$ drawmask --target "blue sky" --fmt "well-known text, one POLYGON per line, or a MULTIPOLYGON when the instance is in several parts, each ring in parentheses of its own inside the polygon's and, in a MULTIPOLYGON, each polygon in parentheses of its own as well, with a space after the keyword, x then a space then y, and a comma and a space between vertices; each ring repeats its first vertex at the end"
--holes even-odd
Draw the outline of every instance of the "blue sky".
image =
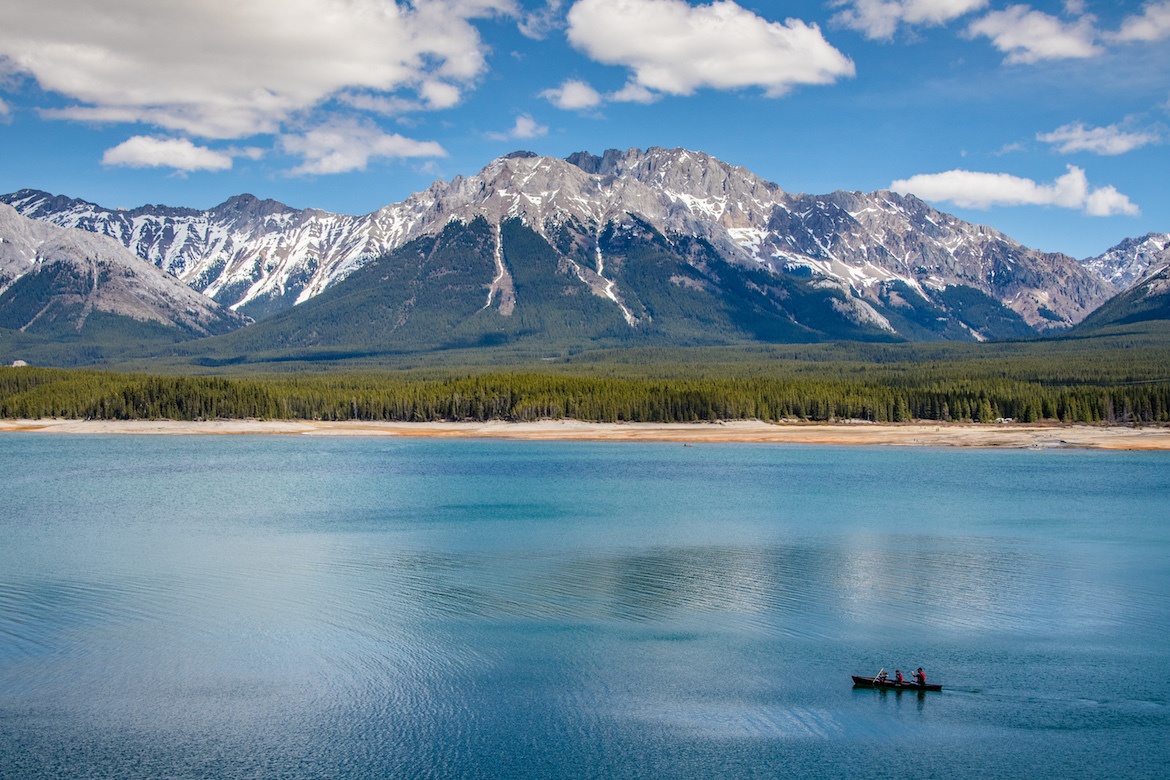
POLYGON ((658 146, 694 148, 747 168, 793 193, 892 188, 915 193, 945 211, 1001 230, 1030 246, 1086 258, 1130 236, 1170 229, 1170 0, 1015 4, 998 0, 829 0, 790 2, 651 0, 173 0, 41 0, 4 4, 0 24, 0 192, 32 187, 120 208, 152 203, 207 208, 244 191, 297 206, 363 214, 456 174, 473 174, 495 157, 518 148, 562 157, 578 150, 658 146))

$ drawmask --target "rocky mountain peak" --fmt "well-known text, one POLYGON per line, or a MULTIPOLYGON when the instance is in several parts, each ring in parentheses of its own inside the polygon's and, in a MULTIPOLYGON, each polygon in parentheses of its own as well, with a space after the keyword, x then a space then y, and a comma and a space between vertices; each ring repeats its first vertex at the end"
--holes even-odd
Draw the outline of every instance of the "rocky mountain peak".
POLYGON ((592 289, 617 302, 621 293, 602 276, 601 240, 609 225, 642 224, 662 235, 701 240, 733 267, 779 276, 811 277, 840 291, 858 306, 886 306, 894 288, 923 300, 954 285, 971 287, 1015 311, 1034 328, 1068 327, 1106 299, 1113 288, 1070 258, 1031 251, 999 233, 940 212, 912 196, 888 192, 837 192, 826 195, 792 194, 746 170, 693 150, 654 148, 604 151, 600 156, 582 151, 561 159, 519 150, 494 160, 474 175, 436 182, 423 191, 364 216, 347 216, 309 209, 300 211, 249 195, 237 196, 210 210, 176 217, 172 211, 137 209, 133 218, 78 201, 63 202, 44 193, 3 196, 23 213, 61 225, 110 234, 139 255, 223 303, 257 316, 307 300, 372 260, 422 236, 437 235, 454 220, 467 224, 482 217, 498 236, 501 224, 516 217, 552 246, 570 229, 578 256, 569 266, 593 268, 592 289))
POLYGON ((1083 261, 1084 265, 1119 290, 1127 290, 1146 276, 1155 272, 1164 265, 1170 262, 1170 233, 1161 233, 1151 232, 1142 237, 1125 239, 1099 256, 1088 258, 1083 261))
POLYGON ((61 195, 55 195, 35 189, 23 189, 4 197, 4 202, 16 208, 22 215, 37 219, 41 219, 47 216, 79 209, 105 210, 95 204, 61 195))
POLYGON ((731 165, 701 152, 677 148, 650 147, 644 151, 634 148, 624 151, 609 148, 600 157, 584 151, 571 154, 565 161, 592 175, 634 179, 648 185, 699 196, 730 196, 743 192, 765 192, 774 197, 784 193, 779 186, 761 179, 743 168, 731 165))
POLYGON ((260 199, 251 194, 242 194, 231 197, 210 210, 210 214, 226 219, 250 219, 257 220, 276 215, 289 215, 299 213, 297 209, 292 208, 272 199, 260 199))

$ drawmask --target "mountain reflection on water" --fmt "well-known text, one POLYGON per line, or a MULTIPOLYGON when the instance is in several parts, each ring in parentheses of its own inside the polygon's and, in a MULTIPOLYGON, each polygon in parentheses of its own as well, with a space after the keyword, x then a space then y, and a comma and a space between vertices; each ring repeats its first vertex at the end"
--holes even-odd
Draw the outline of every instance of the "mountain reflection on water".
POLYGON ((730 777, 1162 777, 1167 762, 1170 597, 1169 459, 1163 454, 909 450, 727 445, 686 448, 668 445, 306 439, 289 437, 58 437, 12 434, 0 442, 0 640, 0 777, 390 777, 399 778, 730 777), (921 696, 851 689, 848 674, 922 667, 945 691, 921 696))

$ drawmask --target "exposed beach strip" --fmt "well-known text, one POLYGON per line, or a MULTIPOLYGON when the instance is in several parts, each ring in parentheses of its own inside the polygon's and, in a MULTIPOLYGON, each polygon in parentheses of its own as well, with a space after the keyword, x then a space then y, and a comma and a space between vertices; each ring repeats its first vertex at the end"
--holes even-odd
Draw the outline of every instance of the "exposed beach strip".
POLYGON ((808 444, 813 445, 970 447, 1032 449, 1069 448, 1112 450, 1170 450, 1170 426, 1133 427, 1110 425, 914 423, 879 424, 857 423, 768 423, 756 421, 731 421, 712 423, 599 423, 565 420, 530 422, 383 422, 361 421, 253 420, 228 419, 201 421, 143 420, 91 420, 45 419, 39 420, 0 420, 0 432, 27 432, 69 434, 143 434, 176 435, 209 434, 231 435, 252 434, 327 436, 375 436, 429 438, 484 438, 530 440, 674 442, 689 444, 730 442, 808 444))

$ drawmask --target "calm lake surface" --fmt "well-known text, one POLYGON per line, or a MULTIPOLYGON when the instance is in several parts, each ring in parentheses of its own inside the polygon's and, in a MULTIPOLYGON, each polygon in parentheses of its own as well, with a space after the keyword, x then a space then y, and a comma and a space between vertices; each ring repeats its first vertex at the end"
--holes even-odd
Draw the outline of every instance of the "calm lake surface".
POLYGON ((80 436, 0 435, 0 778, 1052 778, 1165 778, 1170 776, 1170 455, 1151 453, 412 440, 275 436, 80 436), (921 696, 851 689, 849 674, 919 667, 946 690, 921 696))

